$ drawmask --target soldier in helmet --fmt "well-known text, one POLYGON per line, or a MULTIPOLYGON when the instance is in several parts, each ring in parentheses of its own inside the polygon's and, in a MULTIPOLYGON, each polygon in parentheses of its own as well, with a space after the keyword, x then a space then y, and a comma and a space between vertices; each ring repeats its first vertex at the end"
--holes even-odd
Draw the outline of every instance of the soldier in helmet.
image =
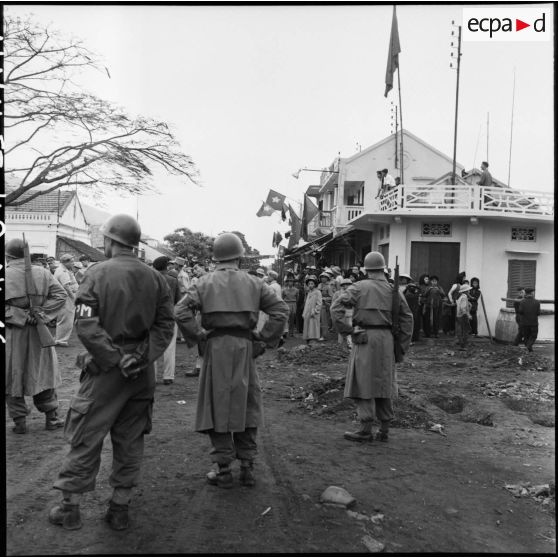
POLYGON ((54 346, 43 348, 36 325, 37 321, 30 311, 30 297, 32 300, 34 309, 42 314, 45 322, 51 321, 53 334, 55 329, 57 313, 63 308, 67 297, 65 290, 47 269, 35 265, 31 267, 31 279, 35 291, 29 298, 26 285, 23 239, 12 239, 6 243, 5 249, 6 259, 5 287, 6 359, 5 377, 6 383, 6 402, 9 414, 14 422, 13 431, 17 434, 27 433, 26 416, 30 411, 27 407, 24 396, 32 396, 35 407, 46 415, 46 430, 54 430, 63 426, 63 421, 57 417, 58 402, 55 390, 60 381, 57 358, 54 346))
MULTIPOLYGON (((353 441, 366 441, 372 439, 372 422, 376 416, 381 425, 376 439, 387 442, 389 426, 393 416, 392 399, 397 396, 394 349, 392 330, 393 289, 388 282, 384 273, 385 264, 384 257, 378 252, 371 252, 365 257, 364 266, 367 273, 367 278, 350 286, 336 298, 331 308, 334 323, 339 333, 352 335, 353 346, 349 360, 345 390, 345 396, 356 401, 358 416, 361 426, 357 432, 345 432, 344 438, 353 441), (353 326, 348 324, 345 319, 345 307, 353 308, 353 326)), ((407 352, 413 329, 413 316, 404 297, 398 290, 399 304, 400 341, 403 352, 407 352)))
POLYGON ((143 454, 144 434, 150 432, 155 379, 153 362, 161 356, 173 337, 174 321, 171 297, 164 275, 140 262, 134 252, 139 243, 141 231, 138 222, 128 215, 115 215, 103 226, 104 252, 108 259, 91 267, 79 287, 76 299, 76 328, 78 336, 88 352, 77 359, 82 369, 79 392, 71 400, 64 433, 71 446, 54 486, 63 492, 62 503, 52 508, 49 517, 51 522, 71 530, 81 528, 79 504, 82 493, 94 490, 104 438, 110 431, 113 453, 113 466, 109 482, 114 490, 105 519, 114 530, 122 530, 128 527, 128 508, 132 487, 137 483, 143 454))
POLYGON ((236 457, 241 461, 240 483, 246 486, 253 486, 255 482, 253 466, 257 448, 257 429, 262 423, 262 405, 261 390, 254 360, 263 350, 264 344, 276 342, 281 335, 288 316, 288 306, 264 281, 239 269, 239 261, 244 252, 240 238, 232 233, 224 233, 215 238, 213 256, 217 263, 215 271, 202 277, 175 306, 175 317, 188 344, 192 346, 201 340, 208 339, 200 377, 195 427, 196 431, 208 434, 212 443, 211 459, 219 468, 207 474, 208 483, 224 488, 233 487, 231 464, 236 457), (268 315, 268 319, 261 331, 255 331, 260 309, 268 315), (201 311, 201 325, 196 322, 194 315, 195 310, 201 311))

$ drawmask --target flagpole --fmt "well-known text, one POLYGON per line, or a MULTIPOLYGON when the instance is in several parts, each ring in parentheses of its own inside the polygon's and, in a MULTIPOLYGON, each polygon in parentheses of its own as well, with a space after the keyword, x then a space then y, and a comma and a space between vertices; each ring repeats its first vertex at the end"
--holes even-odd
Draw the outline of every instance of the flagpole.
POLYGON ((458 26, 458 35, 457 58, 457 68, 456 91, 455 116, 454 133, 453 165, 452 170, 452 184, 456 186, 456 157, 457 135, 458 113, 459 85, 460 69, 461 47, 461 26, 458 26))
POLYGON ((397 69, 398 75, 398 83, 399 105, 399 117, 401 125, 400 144, 400 180, 401 184, 404 184, 404 175, 403 142, 403 125, 402 110, 401 91, 400 68, 400 62, 398 59, 398 65, 397 69))

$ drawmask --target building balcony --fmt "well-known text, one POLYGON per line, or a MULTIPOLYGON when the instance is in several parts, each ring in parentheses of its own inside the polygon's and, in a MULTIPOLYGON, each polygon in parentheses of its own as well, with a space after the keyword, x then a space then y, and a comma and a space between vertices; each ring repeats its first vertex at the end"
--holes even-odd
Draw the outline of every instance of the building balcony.
POLYGON ((363 214, 371 214, 379 216, 427 215, 464 216, 515 218, 543 220, 554 220, 554 197, 552 193, 514 190, 506 188, 471 185, 401 185, 392 189, 380 198, 373 199, 365 195, 365 204, 360 209, 355 206, 345 206, 343 211, 346 221, 337 225, 351 224, 363 214))

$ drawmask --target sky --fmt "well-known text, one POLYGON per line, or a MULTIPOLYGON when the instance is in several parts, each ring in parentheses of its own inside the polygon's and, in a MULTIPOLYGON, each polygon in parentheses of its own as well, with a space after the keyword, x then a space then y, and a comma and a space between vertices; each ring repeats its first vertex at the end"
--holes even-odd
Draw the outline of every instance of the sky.
MULTIPOLYGON (((271 245, 274 230, 287 231, 278 214, 261 218, 255 216, 270 188, 285 194, 295 208, 309 185, 319 183, 319 172, 303 172, 297 181, 291 174, 301 167, 319 169, 330 164, 337 156, 348 157, 391 134, 391 103, 397 101, 396 88, 384 99, 386 64, 393 5, 368 6, 333 5, 257 6, 38 5, 5 7, 8 12, 21 15, 33 13, 37 19, 79 39, 101 56, 112 77, 97 73, 80 77, 85 89, 124 107, 131 114, 155 117, 170 124, 184 151, 192 157, 200 173, 202 186, 157 172, 158 193, 134 199, 106 195, 104 210, 137 214, 143 231, 158 240, 182 226, 214 236, 224 230, 244 231, 248 243, 264 254, 276 254, 271 245)), ((516 73, 510 185, 514 188, 549 192, 554 190, 554 135, 553 44, 549 42, 464 42, 462 46, 457 153, 457 161, 469 169, 488 157, 493 176, 507 183, 510 146, 513 80, 516 73), (490 123, 487 146, 487 117, 490 123)), ((452 20, 462 22, 463 5, 398 5, 397 10, 401 51, 399 55, 404 127, 451 157, 453 150, 456 72, 450 68, 452 20)), ((553 9, 548 3, 533 6, 553 9)))

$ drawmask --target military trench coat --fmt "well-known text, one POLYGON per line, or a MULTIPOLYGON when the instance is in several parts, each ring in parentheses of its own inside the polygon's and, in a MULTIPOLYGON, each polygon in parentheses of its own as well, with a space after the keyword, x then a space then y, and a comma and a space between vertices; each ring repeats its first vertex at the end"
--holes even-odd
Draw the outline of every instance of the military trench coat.
MULTIPOLYGON (((382 274, 374 279, 365 279, 348 287, 346 291, 336 297, 331 307, 332 318, 338 333, 350 334, 353 328, 346 322, 345 311, 347 307, 354 309, 353 322, 366 330, 367 344, 353 344, 349 361, 344 396, 350 399, 394 398, 397 396, 397 382, 395 364, 393 335, 391 330, 392 320, 392 305, 393 289, 382 274)), ((403 295, 397 292, 399 299, 399 320, 401 331, 401 344, 405 353, 408 349, 413 329, 413 316, 403 295)))

